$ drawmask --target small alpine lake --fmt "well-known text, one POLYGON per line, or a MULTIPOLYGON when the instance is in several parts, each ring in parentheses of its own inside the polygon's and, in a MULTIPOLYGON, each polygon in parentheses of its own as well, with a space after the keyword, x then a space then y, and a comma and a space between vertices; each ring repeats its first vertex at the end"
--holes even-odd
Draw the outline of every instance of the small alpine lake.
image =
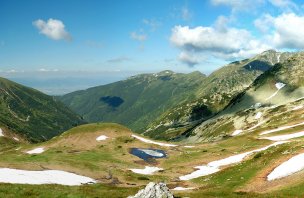
POLYGON ((168 157, 167 156, 165 151, 157 149, 149 149, 135 148, 131 148, 129 152, 129 153, 138 157, 142 159, 147 162, 150 162, 154 160, 152 159, 164 158, 168 157))

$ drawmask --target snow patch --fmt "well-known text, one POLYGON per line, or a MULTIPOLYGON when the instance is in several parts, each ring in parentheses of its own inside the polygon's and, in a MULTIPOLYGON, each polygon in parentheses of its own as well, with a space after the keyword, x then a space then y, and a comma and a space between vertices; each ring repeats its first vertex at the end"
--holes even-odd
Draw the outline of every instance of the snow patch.
POLYGON ((186 146, 188 145, 184 146, 184 148, 194 148, 196 146, 186 146))
POLYGON ((267 121, 263 121, 261 122, 260 122, 257 124, 246 130, 248 130, 249 131, 254 129, 265 123, 267 121))
POLYGON ((147 175, 150 175, 154 173, 155 172, 157 172, 164 169, 156 167, 145 166, 145 168, 143 169, 128 169, 135 173, 147 175))
POLYGON ((0 137, 4 137, 3 131, 0 127, 0 137))
POLYGON ((164 155, 164 154, 153 150, 145 149, 137 149, 151 156, 159 157, 163 157, 164 155))
POLYGON ((16 137, 14 137, 12 138, 16 141, 21 141, 16 137))
POLYGON ((53 170, 35 171, 21 170, 6 168, 0 168, 0 182, 4 183, 21 184, 56 184, 73 186, 78 185, 90 183, 96 183, 96 181, 88 177, 77 175, 76 174, 58 170, 53 170))
POLYGON ((176 187, 171 190, 179 191, 183 191, 196 189, 192 187, 176 187))
POLYGON ((288 142, 286 141, 280 141, 282 142, 277 142, 262 148, 251 151, 236 155, 225 158, 220 160, 214 161, 211 162, 206 165, 194 167, 199 170, 197 170, 187 175, 181 176, 178 178, 181 180, 188 180, 196 178, 203 176, 209 175, 217 172, 221 170, 220 168, 224 166, 225 166, 241 162, 244 158, 254 153, 266 150, 271 147, 288 142))
POLYGON ((301 98, 298 98, 294 101, 298 101, 304 99, 304 97, 299 97, 301 98))
POLYGON ((304 122, 300 123, 293 125, 279 127, 275 129, 270 130, 262 132, 262 133, 259 134, 262 135, 263 135, 276 132, 291 128, 302 125, 304 125, 304 122))
POLYGON ((291 110, 293 111, 301 109, 304 107, 303 105, 300 105, 295 107, 291 110))
POLYGON ((260 119, 262 115, 262 112, 258 112, 255 116, 255 119, 260 119))
POLYGON ((148 143, 155 144, 161 146, 171 147, 175 147, 178 145, 164 143, 158 142, 153 141, 142 137, 135 135, 133 135, 131 136, 143 142, 148 143))
POLYGON ((38 147, 40 148, 36 148, 32 150, 25 152, 28 154, 39 154, 44 152, 45 151, 43 147, 38 147))
POLYGON ((270 181, 285 177, 291 175, 304 169, 304 153, 303 153, 293 157, 287 161, 286 161, 277 167, 267 176, 267 180, 270 181))
POLYGON ((234 136, 238 135, 244 131, 242 130, 235 130, 232 134, 232 136, 234 136))
POLYGON ((273 141, 281 141, 288 140, 294 138, 296 138, 304 136, 304 132, 298 132, 296 133, 284 135, 281 135, 269 137, 264 137, 260 139, 267 139, 273 141))
POLYGON ((278 90, 282 89, 286 84, 279 82, 278 81, 275 85, 278 90))
POLYGON ((277 54, 277 63, 281 62, 280 61, 281 54, 277 54))
POLYGON ((104 135, 102 135, 96 138, 97 141, 102 141, 108 139, 106 138, 110 138, 104 135))
POLYGON ((277 94, 280 90, 281 89, 284 87, 285 87, 286 84, 279 82, 278 81, 275 85, 277 89, 277 91, 267 98, 266 101, 271 99, 272 98, 276 95, 277 95, 277 94))

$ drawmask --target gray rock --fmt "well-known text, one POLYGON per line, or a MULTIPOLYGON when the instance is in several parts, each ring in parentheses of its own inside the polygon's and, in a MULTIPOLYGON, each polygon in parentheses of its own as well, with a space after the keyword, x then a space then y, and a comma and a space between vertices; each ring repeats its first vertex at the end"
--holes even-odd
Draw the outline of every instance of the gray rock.
POLYGON ((137 194, 133 196, 129 196, 128 198, 174 198, 173 194, 169 191, 169 188, 165 185, 167 184, 162 183, 158 183, 150 182, 145 188, 145 189, 140 190, 137 194))

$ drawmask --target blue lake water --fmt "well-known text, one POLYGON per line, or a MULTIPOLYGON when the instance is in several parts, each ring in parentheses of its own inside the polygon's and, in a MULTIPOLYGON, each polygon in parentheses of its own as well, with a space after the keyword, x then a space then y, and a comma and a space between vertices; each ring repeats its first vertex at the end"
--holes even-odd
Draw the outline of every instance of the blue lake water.
POLYGON ((167 156, 165 152, 165 151, 157 149, 147 149, 135 148, 131 148, 130 150, 130 154, 134 155, 148 162, 154 159, 162 158, 166 158, 167 156))

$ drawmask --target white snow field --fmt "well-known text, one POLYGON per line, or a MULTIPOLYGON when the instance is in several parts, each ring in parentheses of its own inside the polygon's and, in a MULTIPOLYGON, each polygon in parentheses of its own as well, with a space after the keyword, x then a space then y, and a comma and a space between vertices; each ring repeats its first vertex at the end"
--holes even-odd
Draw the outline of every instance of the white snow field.
POLYGON ((302 105, 300 105, 295 107, 291 110, 294 111, 295 111, 303 108, 304 106, 302 105))
POLYGON ((262 112, 258 112, 255 116, 255 119, 260 119, 262 115, 262 112))
POLYGON ((258 152, 266 150, 271 147, 288 142, 286 141, 282 141, 280 142, 276 142, 272 144, 265 147, 247 152, 240 154, 228 157, 220 160, 214 161, 211 162, 206 165, 205 165, 194 167, 199 170, 197 170, 187 175, 181 176, 178 178, 181 180, 189 180, 203 176, 209 175, 219 171, 221 170, 220 167, 229 165, 241 162, 244 158, 256 152, 258 152))
POLYGON ((171 190, 179 191, 183 191, 196 189, 192 187, 176 187, 171 190))
POLYGON ((285 177, 291 175, 304 169, 304 153, 300 154, 299 154, 289 159, 289 160, 284 162, 273 170, 267 177, 267 180, 270 181, 285 177))
POLYGON ((4 137, 3 131, 0 127, 0 137, 4 137))
POLYGON ((43 147, 39 147, 37 148, 36 148, 32 150, 25 152, 28 154, 39 154, 44 152, 45 151, 43 147))
POLYGON ((133 137, 143 142, 148 143, 155 144, 161 146, 171 147, 175 147, 178 145, 164 143, 158 142, 153 141, 139 136, 133 134, 132 137, 133 137))
POLYGON ((196 146, 189 146, 191 145, 187 146, 187 145, 183 147, 185 148, 194 148, 196 146))
POLYGON ((96 138, 97 141, 102 141, 107 139, 110 138, 104 135, 102 135, 96 138))
POLYGON ((260 122, 248 129, 246 130, 248 131, 252 130, 258 127, 266 122, 266 120, 261 122, 260 122))
POLYGON ((157 157, 163 157, 164 155, 164 154, 153 150, 145 149, 137 149, 149 155, 157 157))
POLYGON ((164 169, 156 167, 145 166, 145 168, 143 169, 128 169, 135 173, 147 175, 151 175, 155 172, 157 172, 164 169))
POLYGON ((280 90, 281 89, 284 87, 285 87, 286 84, 279 82, 278 81, 275 85, 277 89, 277 91, 267 98, 266 97, 266 101, 271 99, 272 98, 276 95, 277 95, 277 94, 280 90))
POLYGON ((297 126, 304 125, 304 122, 300 123, 293 125, 279 127, 275 129, 265 131, 259 134, 262 135, 263 135, 276 132, 281 131, 283 130, 292 128, 297 126))
POLYGON ((278 81, 275 85, 278 90, 282 89, 286 84, 279 82, 278 81))
POLYGON ((245 130, 240 129, 236 130, 232 133, 232 136, 236 136, 244 132, 245 131, 250 131, 258 127, 266 122, 266 120, 262 121, 258 123, 250 128, 245 130))
POLYGON ((243 132, 243 130, 235 130, 232 134, 232 136, 236 136, 243 132))
POLYGON ((4 183, 21 184, 56 184, 73 186, 78 185, 89 183, 96 183, 96 181, 88 177, 77 175, 76 174, 58 170, 53 170, 35 171, 21 170, 6 168, 0 168, 0 182, 4 183))
POLYGON ((304 132, 297 132, 297 133, 282 135, 268 137, 264 137, 260 139, 267 139, 273 141, 281 141, 288 140, 294 138, 296 138, 304 136, 304 132))

